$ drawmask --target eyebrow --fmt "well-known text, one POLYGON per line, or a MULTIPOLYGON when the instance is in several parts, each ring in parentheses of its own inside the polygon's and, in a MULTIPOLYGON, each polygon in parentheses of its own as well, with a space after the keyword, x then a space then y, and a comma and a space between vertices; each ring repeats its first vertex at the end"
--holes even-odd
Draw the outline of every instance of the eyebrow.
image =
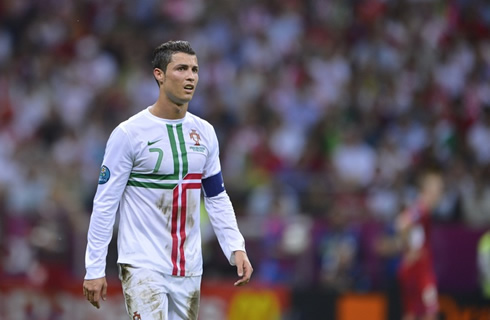
POLYGON ((176 68, 185 67, 189 67, 198 69, 199 67, 200 66, 196 65, 182 64, 178 64, 174 67, 176 68))

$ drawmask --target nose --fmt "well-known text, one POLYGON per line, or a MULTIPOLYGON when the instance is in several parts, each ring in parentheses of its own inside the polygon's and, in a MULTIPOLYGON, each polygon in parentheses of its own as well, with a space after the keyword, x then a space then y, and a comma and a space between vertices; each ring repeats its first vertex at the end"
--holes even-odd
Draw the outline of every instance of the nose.
POLYGON ((190 70, 187 72, 186 79, 190 81, 195 81, 196 77, 196 73, 191 70, 190 70))

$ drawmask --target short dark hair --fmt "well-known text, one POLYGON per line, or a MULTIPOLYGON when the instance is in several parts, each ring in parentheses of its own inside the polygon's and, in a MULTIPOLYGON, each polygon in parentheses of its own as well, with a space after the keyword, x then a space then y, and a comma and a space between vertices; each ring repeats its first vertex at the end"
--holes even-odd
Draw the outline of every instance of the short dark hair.
POLYGON ((171 40, 162 44, 155 48, 153 54, 152 65, 153 69, 158 68, 162 70, 165 73, 168 65, 171 61, 172 55, 179 52, 185 53, 191 55, 195 55, 195 52, 190 45, 188 41, 179 40, 175 41, 171 40))

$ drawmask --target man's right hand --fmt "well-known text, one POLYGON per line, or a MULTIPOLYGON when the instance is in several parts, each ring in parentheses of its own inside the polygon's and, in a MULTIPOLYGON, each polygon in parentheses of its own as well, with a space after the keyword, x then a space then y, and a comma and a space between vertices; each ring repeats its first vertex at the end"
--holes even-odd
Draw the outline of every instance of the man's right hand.
POLYGON ((84 280, 83 285, 83 291, 84 295, 90 303, 98 309, 100 308, 99 302, 100 298, 105 301, 107 297, 107 282, 105 277, 89 280, 84 280))

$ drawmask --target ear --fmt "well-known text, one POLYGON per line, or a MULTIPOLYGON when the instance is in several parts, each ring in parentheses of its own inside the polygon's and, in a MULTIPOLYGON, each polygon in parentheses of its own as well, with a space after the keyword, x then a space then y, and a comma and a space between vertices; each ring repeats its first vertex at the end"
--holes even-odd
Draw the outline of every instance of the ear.
POLYGON ((153 70, 153 74, 155 78, 158 82, 160 84, 162 84, 164 80, 165 76, 165 73, 159 68, 154 68, 153 70))

